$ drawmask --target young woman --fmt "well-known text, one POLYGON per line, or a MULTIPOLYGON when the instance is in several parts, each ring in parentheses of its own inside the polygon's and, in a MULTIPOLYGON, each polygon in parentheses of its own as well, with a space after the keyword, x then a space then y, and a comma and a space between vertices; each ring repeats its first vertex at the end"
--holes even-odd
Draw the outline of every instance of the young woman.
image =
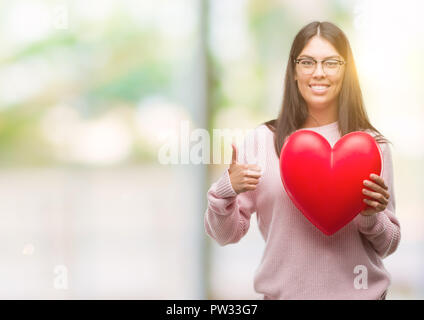
POLYGON ((400 226, 395 214, 392 157, 388 142, 369 122, 364 106, 352 52, 347 38, 337 26, 328 22, 312 22, 301 29, 296 36, 292 45, 286 72, 283 104, 278 118, 255 127, 253 143, 243 143, 243 153, 239 153, 234 143, 232 164, 212 186, 207 193, 208 206, 204 219, 206 233, 222 246, 239 241, 248 230, 252 213, 256 212, 259 229, 266 243, 263 255, 254 277, 254 289, 265 299, 385 299, 391 276, 384 267, 382 259, 391 254, 397 249, 400 239, 400 226), (326 138, 332 147, 343 135, 353 131, 368 131, 381 146, 383 158, 383 171, 381 176, 371 175, 369 180, 364 180, 363 194, 374 200, 367 200, 367 209, 361 212, 347 225, 331 236, 325 235, 309 222, 294 205, 284 190, 279 173, 279 155, 285 139, 293 132, 306 129, 316 131, 326 138), (246 156, 249 152, 265 156, 260 165, 249 164, 246 156))

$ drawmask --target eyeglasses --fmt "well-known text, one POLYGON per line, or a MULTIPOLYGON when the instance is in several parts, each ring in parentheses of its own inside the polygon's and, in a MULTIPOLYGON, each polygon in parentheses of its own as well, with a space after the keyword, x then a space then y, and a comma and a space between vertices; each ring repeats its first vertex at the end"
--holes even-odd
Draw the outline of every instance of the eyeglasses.
POLYGON ((331 59, 318 61, 314 59, 310 58, 302 58, 300 59, 294 59, 294 62, 299 65, 300 69, 300 70, 303 74, 308 75, 312 74, 315 70, 318 63, 322 63, 323 70, 326 75, 334 75, 338 73, 340 69, 341 65, 343 65, 347 63, 346 61, 342 61, 335 59, 331 59))

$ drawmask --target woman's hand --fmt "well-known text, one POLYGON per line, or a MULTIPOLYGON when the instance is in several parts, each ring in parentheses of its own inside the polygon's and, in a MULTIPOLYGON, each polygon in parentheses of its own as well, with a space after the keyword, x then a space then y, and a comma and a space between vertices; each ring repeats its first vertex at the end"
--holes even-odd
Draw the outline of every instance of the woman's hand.
POLYGON ((364 201, 369 207, 360 213, 364 216, 369 216, 384 210, 386 209, 390 195, 387 190, 389 189, 385 184, 383 179, 379 176, 375 174, 371 174, 370 177, 372 179, 377 183, 372 182, 368 180, 364 180, 364 185, 375 191, 375 192, 365 189, 362 190, 363 194, 375 199, 371 200, 365 198, 364 201))
POLYGON ((229 174, 232 186, 234 190, 237 194, 251 190, 255 190, 261 176, 261 169, 258 165, 252 164, 237 164, 237 152, 236 145, 232 144, 233 153, 232 154, 232 161, 229 168, 229 174))

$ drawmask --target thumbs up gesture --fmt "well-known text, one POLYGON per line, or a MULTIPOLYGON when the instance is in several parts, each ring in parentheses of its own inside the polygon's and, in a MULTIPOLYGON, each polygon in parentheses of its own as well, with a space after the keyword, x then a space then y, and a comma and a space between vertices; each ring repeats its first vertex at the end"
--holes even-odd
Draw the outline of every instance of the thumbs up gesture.
POLYGON ((232 157, 232 161, 229 168, 229 174, 232 186, 234 190, 237 194, 251 190, 255 190, 261 176, 261 167, 255 164, 243 164, 237 163, 237 158, 238 152, 236 146, 232 143, 232 150, 233 148, 232 157))

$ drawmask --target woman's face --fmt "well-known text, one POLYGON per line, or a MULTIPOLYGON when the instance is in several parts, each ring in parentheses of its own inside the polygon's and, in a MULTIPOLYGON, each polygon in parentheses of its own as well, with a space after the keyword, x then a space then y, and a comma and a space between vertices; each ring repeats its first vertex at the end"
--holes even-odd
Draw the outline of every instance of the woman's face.
MULTIPOLYGON (((325 74, 321 63, 318 63, 312 74, 307 75, 302 73, 300 64, 295 64, 295 78, 300 92, 307 104, 309 108, 320 109, 331 107, 337 108, 337 99, 342 86, 344 71, 344 65, 340 66, 337 73, 333 75, 325 74), (317 88, 313 85, 322 85, 328 87, 324 89, 317 88)), ((311 38, 297 58, 310 57, 318 61, 322 61, 331 57, 341 61, 344 61, 343 57, 338 53, 331 43, 323 38, 316 36, 311 38)))

